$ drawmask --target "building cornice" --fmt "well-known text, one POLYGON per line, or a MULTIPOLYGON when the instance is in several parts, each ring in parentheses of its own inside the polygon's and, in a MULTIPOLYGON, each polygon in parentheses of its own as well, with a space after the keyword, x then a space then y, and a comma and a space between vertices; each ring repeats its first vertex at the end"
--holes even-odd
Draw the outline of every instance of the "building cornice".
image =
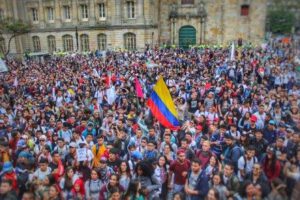
MULTIPOLYGON (((78 31, 95 30, 117 30, 136 29, 149 29, 158 28, 158 25, 156 24, 154 25, 115 25, 96 26, 94 26, 82 27, 78 26, 78 31)), ((49 32, 58 32, 71 31, 75 31, 75 25, 74 27, 70 27, 54 28, 41 28, 43 29, 36 28, 32 29, 30 33, 34 33, 49 32)))

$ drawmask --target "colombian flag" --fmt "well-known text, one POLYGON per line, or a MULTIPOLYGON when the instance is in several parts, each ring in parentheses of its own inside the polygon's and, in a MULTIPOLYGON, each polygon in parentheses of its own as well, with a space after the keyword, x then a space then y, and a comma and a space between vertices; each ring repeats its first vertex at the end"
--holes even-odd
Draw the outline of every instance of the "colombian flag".
POLYGON ((150 108, 152 113, 154 116, 164 127, 169 128, 172 130, 176 130, 180 128, 180 124, 178 120, 178 114, 168 89, 162 77, 160 77, 157 82, 155 86, 153 87, 153 91, 149 98, 147 102, 148 107, 150 108))

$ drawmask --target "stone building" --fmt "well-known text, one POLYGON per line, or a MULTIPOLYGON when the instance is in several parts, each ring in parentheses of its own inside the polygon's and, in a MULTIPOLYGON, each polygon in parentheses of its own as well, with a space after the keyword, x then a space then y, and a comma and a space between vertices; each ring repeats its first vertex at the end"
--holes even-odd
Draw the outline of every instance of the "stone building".
MULTIPOLYGON (((185 47, 197 44, 223 44, 241 38, 246 41, 259 42, 264 37, 267 0, 0 0, 0 18, 12 17, 32 24, 32 31, 15 39, 11 45, 11 53, 21 53, 28 49, 35 52, 72 51, 81 51, 114 49, 118 48, 133 49, 143 49, 146 44, 150 46, 169 44, 173 44, 185 47)), ((3 34, 0 39, 0 45, 7 45, 9 35, 3 34)))

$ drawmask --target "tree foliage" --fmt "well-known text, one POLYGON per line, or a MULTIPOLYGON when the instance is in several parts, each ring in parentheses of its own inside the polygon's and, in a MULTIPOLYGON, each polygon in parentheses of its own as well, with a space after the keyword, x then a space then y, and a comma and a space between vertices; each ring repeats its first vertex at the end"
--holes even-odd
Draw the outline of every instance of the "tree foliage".
POLYGON ((9 36, 8 45, 7 43, 7 48, 0 47, 0 51, 4 56, 5 57, 9 54, 10 50, 10 47, 12 39, 16 37, 27 33, 31 31, 31 25, 23 22, 22 20, 16 20, 7 18, 0 21, 0 36, 3 34, 8 34, 9 36))
POLYGON ((293 13, 288 11, 289 10, 285 10, 281 9, 283 10, 273 10, 269 12, 269 16, 270 29, 272 33, 279 34, 286 34, 291 33, 291 31, 295 21, 295 17, 293 13))

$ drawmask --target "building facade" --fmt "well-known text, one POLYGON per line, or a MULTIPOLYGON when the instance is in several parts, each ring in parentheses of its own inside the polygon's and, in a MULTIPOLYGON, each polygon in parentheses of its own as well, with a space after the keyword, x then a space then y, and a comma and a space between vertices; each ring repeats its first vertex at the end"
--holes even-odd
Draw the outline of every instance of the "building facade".
MULTIPOLYGON (((76 51, 92 51, 97 49, 102 50, 121 48, 131 50, 144 48, 146 44, 152 47, 156 45, 169 44, 185 47, 198 44, 223 44, 241 38, 246 41, 257 42, 264 38, 267 0, 21 0, 0 0, 0 18, 11 17, 22 20, 33 25, 30 33, 15 38, 11 45, 11 53, 22 53, 27 49, 33 52, 76 51)), ((7 45, 9 35, 3 34, 0 39, 1 45, 7 45)))

